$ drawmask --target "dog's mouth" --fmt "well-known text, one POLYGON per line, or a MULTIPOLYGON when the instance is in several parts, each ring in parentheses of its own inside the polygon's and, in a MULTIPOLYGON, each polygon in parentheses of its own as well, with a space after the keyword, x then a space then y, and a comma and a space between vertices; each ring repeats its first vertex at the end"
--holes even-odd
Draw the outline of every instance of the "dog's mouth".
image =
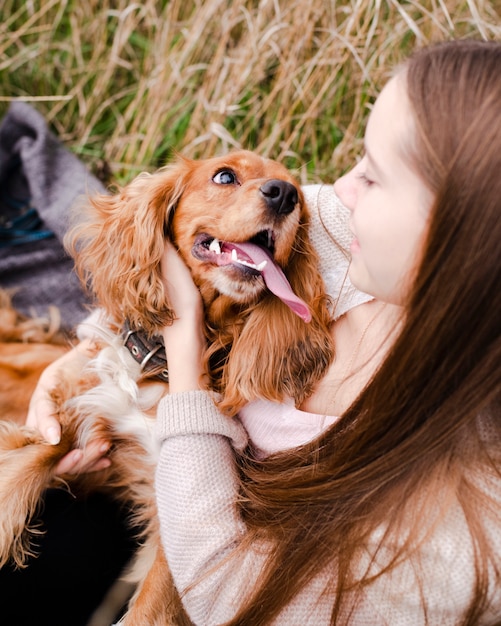
POLYGON ((200 260, 213 263, 219 266, 237 265, 243 271, 252 275, 260 275, 269 261, 273 262, 274 244, 274 239, 272 231, 265 230, 260 232, 247 242, 236 243, 223 241, 211 236, 204 234, 197 236, 192 251, 193 255, 200 260), (262 258, 256 259, 260 256, 254 248, 258 248, 267 255, 262 258), (250 249, 246 250, 246 246, 253 245, 250 249))
POLYGON ((233 242, 223 241, 206 234, 198 234, 192 249, 192 254, 199 260, 221 266, 229 266, 238 267, 239 271, 247 275, 262 276, 267 288, 284 302, 289 308, 306 322, 311 321, 311 313, 305 302, 294 293, 285 275, 280 267, 275 261, 273 256, 274 248, 274 239, 272 231, 265 230, 260 232, 250 240, 245 242, 233 242))

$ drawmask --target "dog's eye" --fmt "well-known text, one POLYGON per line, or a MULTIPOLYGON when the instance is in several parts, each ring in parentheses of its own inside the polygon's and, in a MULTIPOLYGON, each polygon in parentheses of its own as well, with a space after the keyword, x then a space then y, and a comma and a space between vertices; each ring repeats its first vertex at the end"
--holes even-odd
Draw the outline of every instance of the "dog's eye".
POLYGON ((212 179, 214 183, 225 185, 237 184, 238 182, 237 178, 235 174, 232 170, 228 169, 224 169, 216 173, 212 179))

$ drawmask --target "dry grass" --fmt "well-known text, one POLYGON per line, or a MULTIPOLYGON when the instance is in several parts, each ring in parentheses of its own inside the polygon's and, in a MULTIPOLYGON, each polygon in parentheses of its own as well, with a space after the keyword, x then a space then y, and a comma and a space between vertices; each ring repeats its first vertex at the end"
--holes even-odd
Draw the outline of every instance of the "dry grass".
POLYGON ((152 169, 166 162, 174 150, 193 157, 210 156, 238 145, 284 161, 306 181, 329 180, 350 164, 358 151, 367 109, 391 70, 411 49, 433 41, 470 36, 501 40, 501 1, 412 0, 398 3, 394 0, 188 0, 84 0, 3 0, 0 10, 0 114, 6 111, 9 98, 27 98, 44 114, 60 137, 94 168, 101 160, 110 164, 115 178, 122 181, 144 169, 152 169))

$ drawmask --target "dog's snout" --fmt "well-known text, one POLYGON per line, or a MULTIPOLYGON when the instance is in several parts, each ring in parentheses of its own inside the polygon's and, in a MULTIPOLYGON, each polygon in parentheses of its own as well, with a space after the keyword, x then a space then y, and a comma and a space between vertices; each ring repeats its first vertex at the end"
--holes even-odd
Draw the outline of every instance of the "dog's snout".
POLYGON ((274 213, 286 215, 291 213, 294 209, 298 201, 298 193, 296 187, 292 184, 282 180, 270 179, 260 187, 260 191, 265 199, 267 205, 274 213))

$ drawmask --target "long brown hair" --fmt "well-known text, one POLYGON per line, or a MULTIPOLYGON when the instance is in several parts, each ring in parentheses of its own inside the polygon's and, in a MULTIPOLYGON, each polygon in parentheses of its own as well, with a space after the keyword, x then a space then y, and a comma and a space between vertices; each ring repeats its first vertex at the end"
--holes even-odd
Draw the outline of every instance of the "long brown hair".
MULTIPOLYGON (((365 587, 405 559, 419 558, 419 548, 454 506, 459 507, 469 531, 473 548, 474 595, 460 622, 474 625, 488 607, 488 568, 500 576, 489 550, 485 521, 491 511, 487 497, 471 478, 478 470, 500 472, 500 441, 501 341, 500 337, 501 279, 501 44, 458 40, 417 51, 399 73, 405 82, 416 129, 409 158, 435 196, 424 253, 405 311, 402 330, 373 379, 339 421, 314 443, 258 461, 246 456, 240 460, 242 479, 242 511, 249 525, 249 541, 263 533, 273 546, 266 571, 252 596, 231 624, 259 625, 271 622, 312 577, 332 571, 333 624, 346 623, 365 587), (360 556, 377 528, 384 529, 378 545, 381 550, 396 538, 400 549, 378 569, 368 566, 360 572, 360 556), (487 422, 491 439, 484 438, 487 422)), ((423 615, 426 622, 427 602, 423 593, 423 615)))

